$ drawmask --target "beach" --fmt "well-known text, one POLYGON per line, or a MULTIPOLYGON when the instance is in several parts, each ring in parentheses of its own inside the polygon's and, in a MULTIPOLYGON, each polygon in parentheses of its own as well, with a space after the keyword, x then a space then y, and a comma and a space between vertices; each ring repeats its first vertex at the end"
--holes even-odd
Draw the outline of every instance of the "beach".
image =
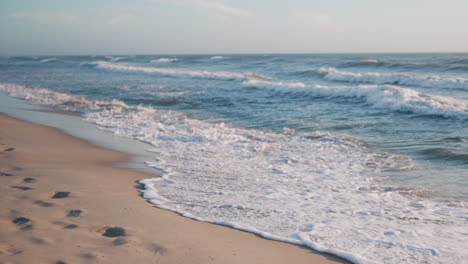
POLYGON ((338 258, 313 252, 309 249, 286 243, 265 239, 253 234, 218 225, 193 220, 156 207, 141 197, 139 180, 153 177, 142 172, 114 166, 129 159, 127 154, 100 148, 80 139, 65 134, 57 129, 18 120, 4 115, 0 116, 0 263, 180 263, 342 263, 338 258))
MULTIPOLYGON (((105 55, 0 57, 0 112, 17 119, 57 129, 68 135, 67 140, 59 141, 55 132, 36 132, 28 128, 2 136, 5 151, 2 158, 11 157, 19 164, 5 166, 1 193, 13 205, 5 205, 2 219, 9 230, 28 235, 46 225, 61 231, 53 239, 36 235, 12 244, 6 238, 3 252, 16 252, 33 240, 44 245, 67 244, 61 241, 73 234, 83 236, 72 241, 84 241, 74 253, 61 253, 47 262, 60 260, 64 256, 81 256, 99 261, 108 257, 146 256, 165 263, 208 263, 213 258, 221 263, 270 263, 313 257, 320 251, 356 263, 368 264, 383 263, 464 263, 467 255, 468 193, 468 76, 465 70, 468 54, 298 54, 162 55, 148 54, 115 56, 105 55), (86 142, 109 150, 102 155, 96 147, 67 145, 69 141, 86 142), (36 154, 35 159, 22 160, 23 147, 36 154), (24 143, 8 142, 23 134, 24 143), (24 182, 24 178, 36 178, 35 182, 24 182), (15 213, 16 208, 31 208, 15 213)), ((12 126, 1 126, 3 134, 12 126)), ((78 260, 63 259, 68 263, 78 260)))

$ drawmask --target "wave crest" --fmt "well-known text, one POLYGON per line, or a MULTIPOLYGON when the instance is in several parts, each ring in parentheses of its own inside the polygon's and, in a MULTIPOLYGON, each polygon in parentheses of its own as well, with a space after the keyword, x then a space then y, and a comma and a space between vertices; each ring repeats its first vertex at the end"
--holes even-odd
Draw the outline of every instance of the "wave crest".
POLYGON ((178 59, 176 58, 158 58, 160 59, 155 59, 151 60, 151 63, 170 63, 178 61, 178 59))
POLYGON ((431 76, 417 75, 402 73, 388 73, 366 72, 362 73, 342 71, 332 67, 328 68, 322 67, 318 71, 326 80, 357 83, 384 84, 400 85, 422 87, 430 88, 459 89, 468 90, 468 79, 462 78, 448 78, 437 76, 431 76))
POLYGON ((313 96, 338 97, 359 98, 363 99, 374 107, 426 115, 436 115, 451 118, 456 118, 464 120, 468 120, 468 100, 464 100, 441 96, 432 95, 420 92, 407 88, 391 85, 385 85, 381 86, 375 85, 339 86, 307 85, 301 82, 279 82, 254 79, 250 79, 243 82, 244 87, 249 87, 272 88, 276 89, 286 88, 301 89, 301 91, 313 96))
POLYGON ((191 70, 190 69, 176 68, 168 68, 148 67, 134 66, 126 64, 122 64, 104 61, 98 61, 96 62, 86 63, 82 65, 94 67, 100 69, 114 71, 134 73, 157 74, 155 75, 170 76, 197 78, 207 79, 230 80, 243 79, 246 77, 241 73, 222 71, 191 70))

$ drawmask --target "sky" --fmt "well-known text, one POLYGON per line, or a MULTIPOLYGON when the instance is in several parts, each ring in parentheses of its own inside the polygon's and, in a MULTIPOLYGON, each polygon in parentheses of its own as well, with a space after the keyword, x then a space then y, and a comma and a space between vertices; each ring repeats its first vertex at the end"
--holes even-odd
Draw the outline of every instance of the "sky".
POLYGON ((386 52, 468 52, 468 1, 463 0, 280 0, 52 0, 0 0, 0 56, 33 55, 154 54, 221 54, 244 53, 363 53, 386 52))

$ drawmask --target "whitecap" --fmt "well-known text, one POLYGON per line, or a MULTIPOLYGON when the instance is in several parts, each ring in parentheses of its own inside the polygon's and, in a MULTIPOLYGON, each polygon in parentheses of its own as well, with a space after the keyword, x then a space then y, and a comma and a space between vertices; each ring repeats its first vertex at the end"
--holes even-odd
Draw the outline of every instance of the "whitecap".
POLYGON ((354 83, 386 84, 412 86, 430 88, 459 89, 464 89, 468 90, 468 79, 459 77, 442 77, 434 75, 421 75, 402 73, 389 73, 367 72, 353 72, 341 71, 335 68, 327 68, 323 67, 319 69, 319 73, 322 74, 325 79, 333 81, 349 82, 354 83))

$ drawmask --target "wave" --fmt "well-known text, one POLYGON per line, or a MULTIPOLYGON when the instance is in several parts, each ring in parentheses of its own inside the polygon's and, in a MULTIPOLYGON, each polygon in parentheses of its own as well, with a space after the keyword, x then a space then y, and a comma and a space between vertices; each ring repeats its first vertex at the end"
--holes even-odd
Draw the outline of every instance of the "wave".
POLYGON ((223 80, 229 81, 234 80, 244 80, 249 78, 264 79, 264 80, 273 79, 272 77, 263 74, 257 73, 242 73, 223 71, 194 70, 181 68, 165 68, 151 67, 131 66, 131 65, 115 63, 103 61, 96 61, 98 62, 85 63, 81 65, 85 66, 89 66, 94 67, 105 70, 124 72, 132 72, 139 73, 152 74, 164 76, 171 76, 206 79, 223 80))
POLYGON ((373 67, 392 68, 409 69, 413 70, 420 69, 438 69, 443 68, 443 65, 435 64, 431 63, 401 62, 394 62, 386 61, 371 59, 365 59, 367 60, 353 61, 344 63, 340 66, 345 67, 373 67))
POLYGON ((440 159, 448 161, 453 161, 458 162, 464 164, 468 164, 468 154, 464 153, 458 153, 454 150, 449 148, 431 148, 425 150, 421 152, 421 154, 429 156, 435 159, 440 159))
POLYGON ((176 58, 158 58, 160 59, 155 59, 151 60, 151 63, 169 63, 178 61, 178 59, 176 58))
POLYGON ((319 72, 326 80, 357 83, 386 84, 401 85, 421 87, 431 88, 460 89, 468 90, 468 79, 462 78, 450 78, 435 76, 416 75, 403 73, 388 73, 366 72, 361 73, 341 71, 335 68, 320 68, 319 72))
POLYGON ((450 63, 459 64, 468 64, 468 59, 466 58, 464 59, 454 59, 450 61, 450 63))
POLYGON ((218 60, 225 59, 228 57, 220 56, 213 56, 209 58, 212 60, 218 60))
POLYGON ((107 101, 95 100, 89 100, 84 96, 69 95, 69 94, 57 92, 49 89, 34 86, 11 84, 0 84, 0 90, 7 93, 12 96, 25 99, 37 104, 53 106, 64 110, 73 111, 79 111, 81 112, 91 110, 98 110, 109 107, 128 107, 124 102, 116 100, 107 101))
POLYGON ((130 58, 126 57, 117 57, 109 56, 110 61, 115 61, 113 62, 127 60, 130 58))
POLYGON ((96 62, 86 63, 82 65, 95 67, 99 69, 122 72, 129 72, 138 73, 153 74, 165 76, 173 76, 195 78, 209 79, 228 80, 244 79, 245 78, 244 74, 240 73, 231 72, 223 71, 217 71, 195 70, 179 68, 163 68, 151 67, 131 66, 131 65, 115 63, 103 61, 98 61, 96 62))
POLYGON ((40 60, 40 62, 44 63, 48 62, 52 62, 59 61, 59 59, 55 57, 53 57, 49 58, 40 60))
POLYGON ((297 133, 290 129, 280 133, 234 127, 224 124, 191 119, 180 112, 153 109, 148 107, 128 105, 119 101, 95 101, 84 97, 65 94, 43 88, 9 84, 0 84, 1 91, 39 103, 81 109, 85 120, 95 124, 101 129, 117 135, 136 139, 153 145, 154 160, 148 161, 146 165, 162 170, 162 176, 141 181, 145 186, 143 196, 159 207, 177 212, 183 215, 200 220, 225 225, 259 234, 268 238, 304 245, 320 251, 341 256, 356 263, 460 263, 464 260, 466 249, 459 239, 465 232, 467 207, 462 203, 454 207, 444 203, 402 194, 397 187, 379 185, 374 179, 384 170, 406 168, 412 161, 403 156, 371 148, 347 137, 325 132, 297 133))
POLYGON ((301 91, 311 96, 330 97, 336 97, 359 98, 363 100, 374 107, 388 109, 395 111, 409 112, 417 114, 434 115, 450 118, 455 118, 464 120, 468 120, 468 100, 464 100, 441 96, 432 95, 420 92, 407 88, 391 85, 385 85, 381 86, 375 85, 339 86, 307 85, 301 82, 285 82, 269 81, 254 79, 250 79, 243 82, 244 87, 271 88, 286 88, 301 89, 301 91))
POLYGON ((349 62, 344 65, 351 66, 357 66, 364 65, 362 66, 375 65, 389 65, 393 64, 391 62, 381 61, 373 59, 365 59, 367 60, 362 60, 353 62, 349 62))
POLYGON ((467 72, 468 70, 468 65, 459 65, 457 66, 451 66, 453 67, 449 68, 449 71, 462 71, 467 72))

